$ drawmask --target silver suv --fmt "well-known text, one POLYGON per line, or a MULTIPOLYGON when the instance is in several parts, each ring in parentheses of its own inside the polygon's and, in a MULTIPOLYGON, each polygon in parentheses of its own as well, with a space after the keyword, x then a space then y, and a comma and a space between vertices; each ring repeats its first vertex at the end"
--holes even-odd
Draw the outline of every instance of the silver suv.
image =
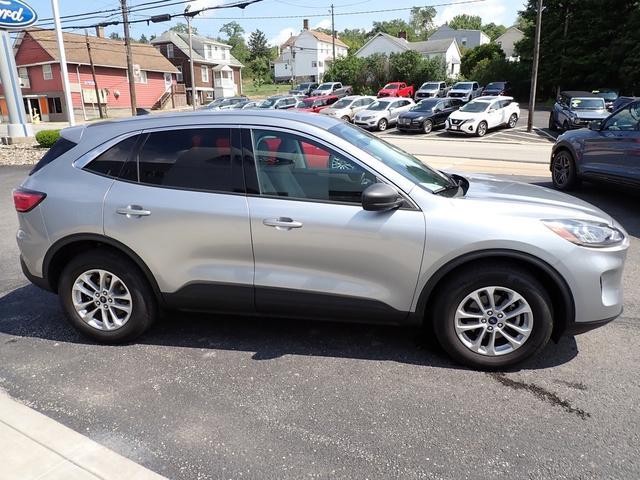
POLYGON ((523 360, 563 333, 580 333, 605 323, 622 313, 621 275, 629 241, 622 227, 604 212, 578 199, 541 187, 484 177, 450 175, 431 169, 412 156, 357 127, 326 116, 283 111, 233 110, 149 116, 64 129, 58 143, 47 153, 13 195, 20 222, 17 236, 24 273, 35 284, 58 293, 72 326, 100 342, 132 341, 152 324, 161 308, 193 310, 428 326, 451 357, 474 368, 500 368, 523 360))

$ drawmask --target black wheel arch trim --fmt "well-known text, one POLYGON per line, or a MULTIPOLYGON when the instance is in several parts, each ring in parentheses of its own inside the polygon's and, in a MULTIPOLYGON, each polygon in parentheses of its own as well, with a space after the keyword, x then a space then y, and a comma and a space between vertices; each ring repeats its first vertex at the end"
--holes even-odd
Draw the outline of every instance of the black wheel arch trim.
MULTIPOLYGON (((552 337, 556 342, 565 332, 571 331, 575 321, 575 304, 572 292, 566 281, 558 271, 545 261, 533 255, 515 250, 503 249, 488 249, 468 253, 455 258, 439 268, 429 279, 420 293, 414 314, 418 317, 415 323, 422 322, 426 317, 426 308, 434 292, 446 276, 456 269, 474 261, 493 259, 514 259, 528 264, 545 272, 555 284, 556 292, 549 292, 558 294, 564 309, 564 318, 559 322, 554 322, 554 331, 552 337)), ((558 314, 554 311, 554 317, 558 314)))
POLYGON ((94 242, 97 244, 103 244, 120 251, 136 264, 140 269, 149 283, 160 305, 164 307, 164 300, 154 275, 146 264, 137 253, 127 246, 119 241, 105 235, 90 233, 80 233, 71 235, 61 238, 52 244, 45 255, 43 262, 43 278, 51 291, 56 291, 56 283, 52 281, 50 269, 52 268, 52 262, 56 255, 61 249, 70 244, 84 242, 94 242))
POLYGON ((553 160, 558 151, 563 150, 568 150, 572 156, 576 167, 576 173, 579 173, 579 163, 577 160, 578 156, 574 145, 570 142, 566 140, 561 140, 556 142, 552 148, 552 152, 551 157, 549 164, 549 169, 552 170, 552 166, 553 160))

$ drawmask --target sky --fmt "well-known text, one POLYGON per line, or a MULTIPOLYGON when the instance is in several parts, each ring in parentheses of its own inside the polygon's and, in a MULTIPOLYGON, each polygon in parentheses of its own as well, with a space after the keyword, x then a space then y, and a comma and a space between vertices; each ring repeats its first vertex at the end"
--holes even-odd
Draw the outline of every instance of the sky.
MULTIPOLYGON (((220 26, 235 19, 244 28, 246 37, 256 29, 262 30, 272 46, 281 44, 292 34, 298 34, 302 27, 303 18, 308 18, 311 28, 331 28, 330 6, 332 0, 263 0, 242 10, 238 8, 216 10, 205 12, 194 18, 193 24, 199 33, 215 37, 220 35, 220 26), (268 18, 263 17, 293 17, 289 18, 268 18)), ((492 22, 509 26, 514 23, 518 12, 523 6, 526 0, 472 0, 476 3, 450 5, 465 0, 333 0, 335 12, 335 27, 338 32, 346 28, 359 28, 370 29, 374 21, 389 20, 396 18, 409 19, 409 8, 414 6, 437 5, 436 25, 442 24, 461 13, 481 16, 484 23, 492 22), (391 8, 404 10, 381 12, 371 12, 391 8)), ((91 0, 83 2, 78 0, 58 0, 61 16, 119 8, 120 0, 91 0)), ((178 0, 155 0, 153 9, 131 14, 130 20, 145 19, 150 16, 165 13, 181 13, 186 5, 178 0)), ((184 20, 180 18, 169 22, 153 24, 140 23, 131 25, 131 36, 137 40, 143 33, 147 37, 153 34, 158 35, 174 24, 184 20)), ((52 17, 51 0, 26 0, 36 11, 41 19, 52 17)), ((190 2, 192 10, 229 3, 238 0, 197 0, 190 2)), ((67 25, 87 25, 119 18, 115 13, 100 14, 103 19, 75 20, 67 25)), ((152 0, 127 0, 131 8, 152 0)), ((107 27, 106 33, 117 32, 122 36, 122 26, 107 27)), ((66 30, 82 34, 84 30, 66 30)))

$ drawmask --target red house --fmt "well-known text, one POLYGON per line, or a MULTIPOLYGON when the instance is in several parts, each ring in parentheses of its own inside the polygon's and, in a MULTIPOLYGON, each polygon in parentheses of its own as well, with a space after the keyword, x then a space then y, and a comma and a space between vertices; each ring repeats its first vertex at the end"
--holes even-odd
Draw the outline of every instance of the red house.
MULTIPOLYGON (((26 113, 34 120, 38 118, 43 121, 67 121, 57 43, 54 30, 30 29, 20 33, 14 46, 14 52, 21 81, 26 113)), ((185 94, 176 92, 175 75, 178 69, 150 44, 132 43, 132 51, 137 102, 137 107, 150 109, 185 105, 186 100, 185 94)), ((131 108, 125 46, 123 41, 93 36, 88 36, 99 90, 100 101, 110 117, 130 115, 131 108)), ((79 120, 98 117, 97 96, 91 72, 89 54, 84 35, 65 33, 63 35, 74 114, 79 120)), ((0 84, 0 113, 5 120, 8 114, 2 88, 0 84)))

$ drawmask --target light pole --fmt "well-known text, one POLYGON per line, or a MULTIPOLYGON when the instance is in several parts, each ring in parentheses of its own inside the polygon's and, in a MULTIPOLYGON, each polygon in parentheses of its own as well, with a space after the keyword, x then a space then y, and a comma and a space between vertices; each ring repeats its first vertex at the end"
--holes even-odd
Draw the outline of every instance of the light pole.
POLYGON ((191 5, 188 5, 184 11, 184 15, 187 22, 188 28, 189 59, 190 69, 191 84, 192 96, 192 107, 195 112, 197 108, 196 81, 194 71, 193 57, 192 36, 192 30, 191 21, 194 14, 189 12, 191 5))
POLYGON ((121 7, 123 19, 127 64, 129 80, 129 85, 131 109, 132 115, 136 117, 137 111, 137 104, 135 82, 133 64, 131 45, 128 16, 127 0, 121 0, 121 7))
MULTIPOLYGON (((60 66, 65 104, 67 111, 67 118, 70 126, 75 126, 75 117, 69 82, 69 77, 67 67, 66 56, 60 20, 58 0, 52 0, 51 2, 55 26, 57 43, 59 52, 60 66)), ((83 102, 82 95, 80 101, 83 102)))
POLYGON ((533 129, 533 117, 535 109, 535 105, 537 85, 537 81, 539 57, 541 30, 541 26, 543 6, 543 0, 538 0, 537 9, 537 16, 535 32, 534 48, 532 70, 531 85, 529 105, 529 112, 527 124, 527 132, 531 132, 533 129))

